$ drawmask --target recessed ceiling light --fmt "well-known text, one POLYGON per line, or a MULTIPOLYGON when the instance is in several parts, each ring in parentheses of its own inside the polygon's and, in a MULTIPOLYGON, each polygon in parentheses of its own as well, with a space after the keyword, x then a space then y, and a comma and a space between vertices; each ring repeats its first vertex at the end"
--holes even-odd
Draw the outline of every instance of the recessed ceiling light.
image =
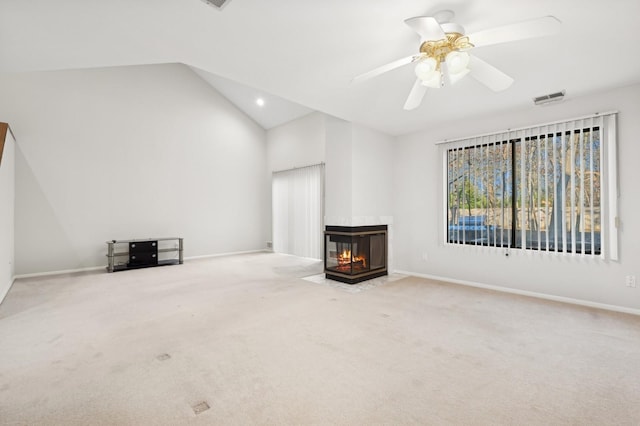
POLYGON ((256 104, 261 107, 265 105, 265 102, 263 98, 259 98, 256 100, 256 104))

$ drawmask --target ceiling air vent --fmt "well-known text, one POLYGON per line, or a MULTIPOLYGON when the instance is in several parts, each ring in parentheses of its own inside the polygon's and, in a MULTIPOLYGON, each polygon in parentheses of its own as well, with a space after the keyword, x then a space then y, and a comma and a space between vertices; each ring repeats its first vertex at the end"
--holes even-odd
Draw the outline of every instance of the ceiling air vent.
POLYGON ((540 105, 547 104, 553 102, 557 102, 562 101, 565 95, 565 90, 563 90, 563 91, 550 94, 537 97, 533 98, 535 106, 536 105, 540 105))
POLYGON ((208 4, 217 8, 217 9, 221 9, 232 0, 201 0, 208 4))

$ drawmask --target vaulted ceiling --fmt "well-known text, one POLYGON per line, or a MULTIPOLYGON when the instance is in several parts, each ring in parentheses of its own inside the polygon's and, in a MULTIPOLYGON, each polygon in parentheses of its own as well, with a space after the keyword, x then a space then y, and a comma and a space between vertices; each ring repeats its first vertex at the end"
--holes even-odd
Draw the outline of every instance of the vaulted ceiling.
POLYGON ((566 89, 568 99, 612 88, 640 83, 640 33, 636 28, 640 2, 636 0, 611 0, 604 2, 577 0, 547 0, 525 1, 501 0, 450 1, 404 0, 231 0, 221 11, 199 0, 0 0, 0 72, 18 72, 180 62, 190 66, 225 91, 254 91, 300 105, 288 105, 299 115, 308 109, 320 111, 394 135, 426 129, 439 123, 518 109, 525 111, 533 107, 532 97, 566 89), (420 107, 412 111, 403 111, 403 104, 415 79, 413 67, 409 65, 360 84, 350 84, 353 77, 388 62, 416 53, 419 46, 419 36, 402 21, 409 17, 432 14, 441 9, 452 9, 456 15, 454 21, 465 27, 466 33, 552 14, 562 22, 560 33, 553 36, 473 49, 473 53, 516 79, 507 91, 495 93, 468 77, 454 86, 429 91, 420 107))

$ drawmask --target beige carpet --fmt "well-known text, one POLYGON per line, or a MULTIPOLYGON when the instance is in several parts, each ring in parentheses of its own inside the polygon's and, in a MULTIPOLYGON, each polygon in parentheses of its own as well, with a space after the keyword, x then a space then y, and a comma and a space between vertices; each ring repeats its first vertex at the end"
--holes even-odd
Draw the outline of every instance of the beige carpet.
POLYGON ((640 318, 632 316, 407 277, 353 293, 301 279, 320 273, 320 263, 268 253, 190 261, 183 265, 106 274, 101 272, 19 280, 0 307, 0 425, 175 425, 192 424, 249 425, 253 424, 384 425, 640 425, 640 318))

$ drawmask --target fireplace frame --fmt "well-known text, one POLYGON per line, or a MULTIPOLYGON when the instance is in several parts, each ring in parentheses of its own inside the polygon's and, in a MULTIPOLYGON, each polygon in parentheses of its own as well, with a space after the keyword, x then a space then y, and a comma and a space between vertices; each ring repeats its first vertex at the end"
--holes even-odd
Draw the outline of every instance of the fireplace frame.
POLYGON ((388 240, 387 235, 388 229, 388 225, 373 225, 369 226, 326 226, 324 233, 324 255, 323 253, 325 278, 349 284, 354 284, 378 277, 388 275, 388 240), (330 235, 346 237, 351 239, 351 247, 353 247, 356 238, 362 238, 363 236, 384 235, 384 266, 362 272, 354 273, 343 273, 327 268, 327 242, 330 235))

